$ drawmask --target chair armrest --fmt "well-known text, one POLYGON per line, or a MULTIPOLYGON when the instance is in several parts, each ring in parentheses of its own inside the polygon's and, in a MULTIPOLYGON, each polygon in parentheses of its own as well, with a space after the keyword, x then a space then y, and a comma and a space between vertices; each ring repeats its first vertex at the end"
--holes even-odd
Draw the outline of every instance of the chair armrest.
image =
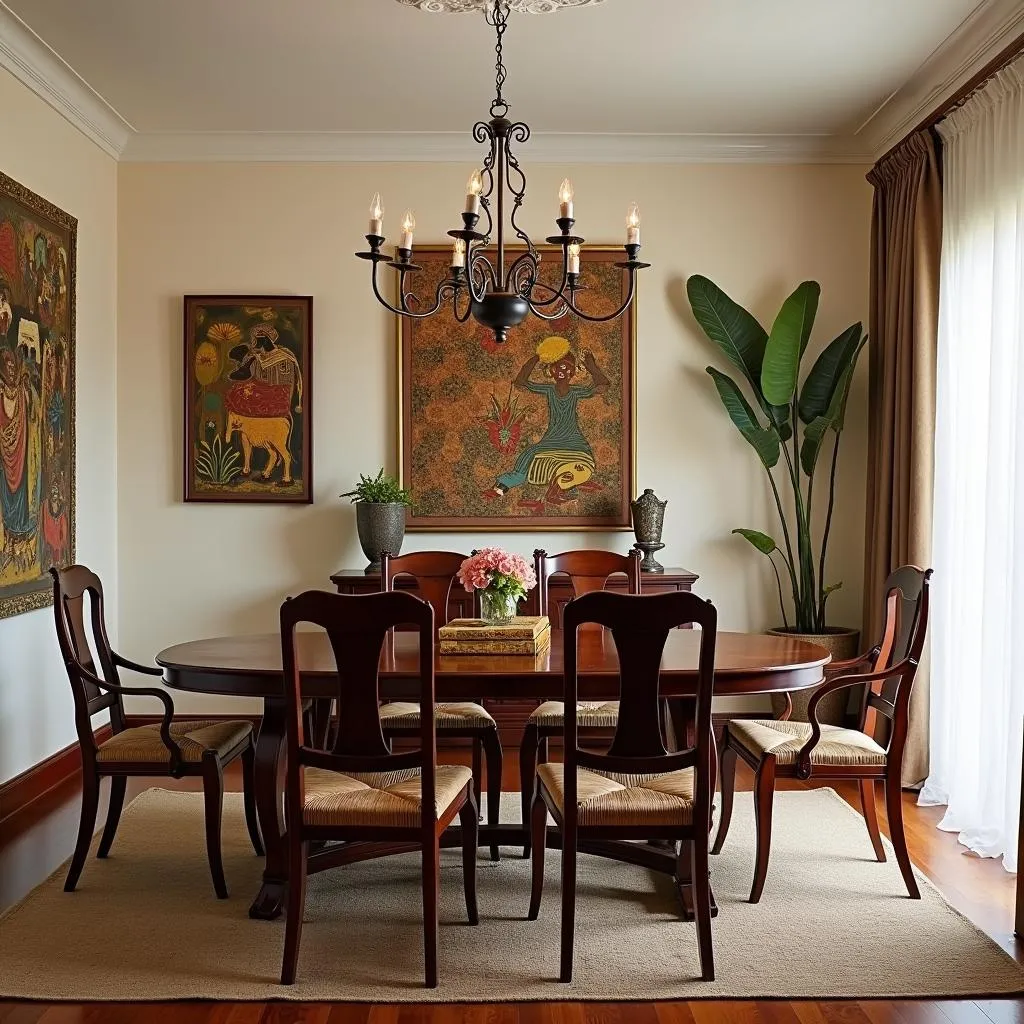
POLYGON ((821 726, 816 717, 817 706, 822 699, 831 692, 848 687, 882 681, 903 673, 909 668, 916 668, 918 663, 915 659, 909 658, 890 668, 876 672, 844 675, 830 680, 821 685, 813 694, 808 705, 808 716, 812 729, 811 736, 798 752, 796 764, 798 778, 807 779, 811 774, 810 754, 821 738, 821 726))
POLYGON ((855 658, 838 661, 831 661, 824 668, 825 675, 844 675, 849 673, 858 666, 870 661, 874 661, 880 653, 881 649, 878 644, 869 651, 855 658))
POLYGON ((174 716, 174 706, 171 697, 163 690, 151 687, 128 687, 108 682, 77 663, 70 668, 84 680, 103 690, 130 696, 147 696, 155 698, 162 703, 164 710, 160 725, 160 738, 170 754, 170 768, 172 776, 178 776, 184 762, 180 747, 170 735, 170 726, 174 716))
POLYGON ((111 652, 115 665, 141 674, 162 677, 163 671, 160 667, 143 665, 126 658, 115 652, 111 652))

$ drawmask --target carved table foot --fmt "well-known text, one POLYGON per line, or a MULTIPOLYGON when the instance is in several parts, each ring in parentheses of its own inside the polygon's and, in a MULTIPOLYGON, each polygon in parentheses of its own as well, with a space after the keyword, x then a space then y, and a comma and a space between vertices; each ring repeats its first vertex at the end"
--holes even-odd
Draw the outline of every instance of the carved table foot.
POLYGON ((286 880, 269 880, 265 878, 259 893, 249 909, 249 917, 253 919, 273 920, 280 916, 283 911, 287 884, 286 880))

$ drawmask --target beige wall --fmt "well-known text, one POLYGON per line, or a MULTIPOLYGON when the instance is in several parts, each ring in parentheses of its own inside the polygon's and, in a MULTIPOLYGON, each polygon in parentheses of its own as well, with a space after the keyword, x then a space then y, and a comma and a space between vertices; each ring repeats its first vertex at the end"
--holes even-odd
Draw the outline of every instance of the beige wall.
MULTIPOLYGON (((8 73, 0 69, 0 170, 78 218, 77 341, 77 555, 114 583, 116 579, 115 358, 116 316, 116 206, 117 164, 8 73)), ((5 781, 75 740, 71 693, 54 637, 52 610, 43 609, 0 621, 0 781, 5 781)), ((117 621, 116 587, 110 586, 111 629, 117 621)))
MULTIPOLYGON (((202 636, 273 630, 281 598, 307 587, 326 587, 332 570, 363 565, 351 507, 337 497, 363 471, 395 466, 395 352, 393 323, 369 292, 367 267, 351 255, 361 245, 370 195, 382 191, 391 236, 406 205, 416 210, 420 242, 441 241, 461 207, 466 165, 285 164, 121 165, 118 192, 118 504, 120 631, 127 654, 144 660, 168 644, 202 636), (182 504, 182 294, 189 293, 307 293, 315 296, 314 391, 315 503, 307 508, 182 504)), ((537 238, 552 232, 558 181, 568 172, 575 183, 578 227, 593 243, 621 240, 627 203, 635 198, 643 212, 644 257, 654 265, 642 278, 639 303, 638 482, 668 499, 662 560, 700 573, 700 591, 717 602, 723 629, 758 629, 779 622, 772 575, 757 555, 728 533, 734 525, 776 530, 762 468, 724 415, 703 366, 723 363, 692 322, 682 286, 688 274, 704 272, 769 323, 786 293, 803 278, 814 277, 824 286, 815 340, 820 344, 867 314, 870 193, 861 166, 533 165, 523 151, 531 181, 524 225, 537 238)), ((832 600, 834 622, 859 622, 865 458, 865 364, 854 387, 842 463, 829 576, 846 584, 832 600)), ((490 538, 526 554, 539 544, 554 550, 584 542, 627 549, 632 535, 510 535, 490 538)), ((480 536, 413 534, 405 548, 472 547, 480 536)), ((241 704, 183 696, 180 708, 241 709, 241 704)))

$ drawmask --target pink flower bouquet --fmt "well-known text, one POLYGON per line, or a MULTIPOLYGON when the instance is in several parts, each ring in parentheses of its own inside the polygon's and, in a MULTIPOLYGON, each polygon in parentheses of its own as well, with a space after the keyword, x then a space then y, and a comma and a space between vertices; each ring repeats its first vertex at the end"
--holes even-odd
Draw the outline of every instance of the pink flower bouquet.
POLYGON ((517 601, 525 597, 528 590, 534 587, 537 582, 534 570, 521 555, 509 553, 499 547, 484 548, 463 561, 459 573, 459 578, 466 591, 481 590, 504 595, 517 601))

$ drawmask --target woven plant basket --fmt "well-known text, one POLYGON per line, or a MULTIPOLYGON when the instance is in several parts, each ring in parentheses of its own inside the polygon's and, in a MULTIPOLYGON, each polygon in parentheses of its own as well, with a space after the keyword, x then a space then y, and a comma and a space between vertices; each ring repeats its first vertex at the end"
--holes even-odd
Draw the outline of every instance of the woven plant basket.
MULTIPOLYGON (((822 634, 806 634, 781 628, 768 629, 767 633, 793 638, 826 648, 832 655, 832 661, 841 661, 853 658, 858 654, 859 630, 840 627, 835 627, 822 634)), ((830 694, 818 705, 817 714, 820 723, 835 725, 845 725, 845 717, 851 690, 843 689, 830 694)), ((814 688, 790 692, 793 704, 792 721, 808 721, 807 707, 814 690, 814 688)), ((776 719, 785 711, 786 702, 783 693, 770 694, 773 715, 776 719)))

